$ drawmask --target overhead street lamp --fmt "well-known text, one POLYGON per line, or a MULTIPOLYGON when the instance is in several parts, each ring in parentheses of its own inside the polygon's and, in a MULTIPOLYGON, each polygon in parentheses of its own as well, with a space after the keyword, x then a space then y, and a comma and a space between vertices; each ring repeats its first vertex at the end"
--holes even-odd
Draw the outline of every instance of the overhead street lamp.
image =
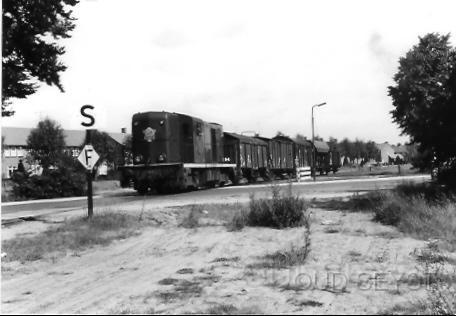
POLYGON ((312 169, 313 181, 316 181, 316 160, 315 149, 314 140, 315 142, 314 135, 314 108, 316 107, 320 107, 326 104, 326 102, 322 102, 324 103, 317 104, 312 106, 312 169))

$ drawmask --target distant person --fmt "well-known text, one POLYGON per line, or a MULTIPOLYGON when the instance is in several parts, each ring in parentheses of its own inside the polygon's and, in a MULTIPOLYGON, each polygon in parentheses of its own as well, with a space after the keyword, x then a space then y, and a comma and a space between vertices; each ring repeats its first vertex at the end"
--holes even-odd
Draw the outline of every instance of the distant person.
POLYGON ((25 168, 23 163, 22 160, 19 160, 18 166, 17 168, 17 172, 25 173, 25 168))

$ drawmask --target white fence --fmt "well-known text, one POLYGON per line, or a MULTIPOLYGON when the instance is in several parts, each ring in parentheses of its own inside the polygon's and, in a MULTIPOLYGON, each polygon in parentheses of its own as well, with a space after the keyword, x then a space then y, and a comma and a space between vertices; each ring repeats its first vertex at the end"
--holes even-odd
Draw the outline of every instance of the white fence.
POLYGON ((296 169, 297 175, 297 181, 299 182, 312 179, 311 178, 311 167, 300 167, 296 169))

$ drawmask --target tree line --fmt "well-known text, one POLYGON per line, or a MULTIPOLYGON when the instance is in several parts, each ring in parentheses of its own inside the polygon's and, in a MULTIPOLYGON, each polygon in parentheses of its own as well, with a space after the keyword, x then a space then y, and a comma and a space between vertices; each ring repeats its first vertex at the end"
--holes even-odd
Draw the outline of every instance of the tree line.
MULTIPOLYGON (((347 138, 343 138, 340 142, 337 138, 330 137, 327 142, 331 150, 335 150, 339 152, 342 158, 343 156, 345 161, 341 162, 345 165, 355 162, 358 164, 363 164, 369 161, 381 161, 380 152, 375 142, 371 141, 365 141, 357 139, 353 141, 347 138)), ((301 134, 298 133, 295 138, 298 140, 307 140, 307 138, 301 134)), ((317 135, 314 138, 319 141, 325 141, 323 138, 317 135)))

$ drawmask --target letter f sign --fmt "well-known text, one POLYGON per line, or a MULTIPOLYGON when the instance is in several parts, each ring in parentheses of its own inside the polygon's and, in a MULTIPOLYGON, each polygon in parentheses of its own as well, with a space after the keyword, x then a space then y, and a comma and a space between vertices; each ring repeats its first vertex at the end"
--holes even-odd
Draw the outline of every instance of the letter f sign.
POLYGON ((91 161, 93 149, 89 148, 88 148, 86 149, 85 149, 86 165, 90 167, 88 168, 91 168, 91 163, 90 163, 91 161))

